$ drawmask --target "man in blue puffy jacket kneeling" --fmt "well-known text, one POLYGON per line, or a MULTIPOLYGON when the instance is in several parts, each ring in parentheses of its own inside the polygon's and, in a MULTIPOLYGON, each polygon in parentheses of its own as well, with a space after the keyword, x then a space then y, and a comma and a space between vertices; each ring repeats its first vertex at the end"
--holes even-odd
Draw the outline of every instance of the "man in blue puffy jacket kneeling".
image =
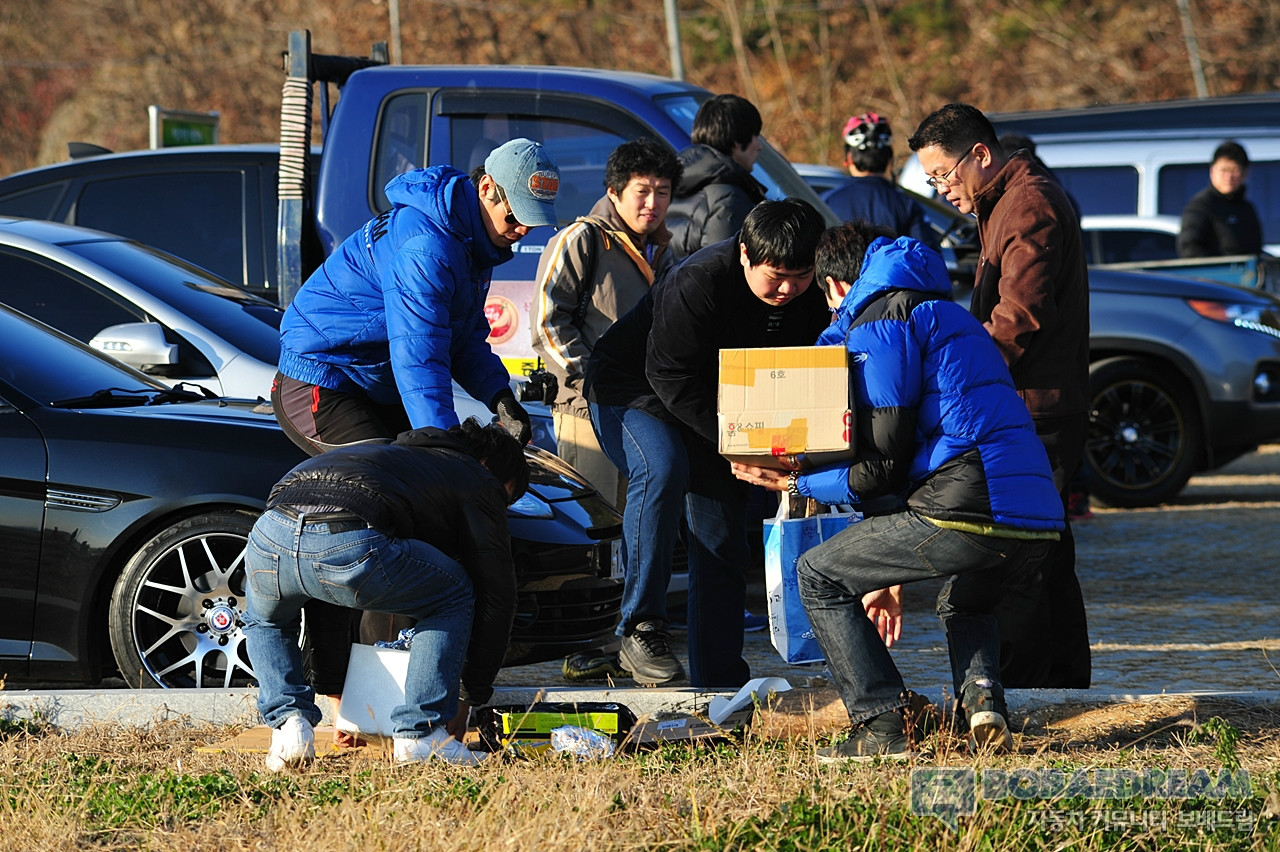
POLYGON ((837 315, 817 343, 846 346, 849 352, 857 431, 855 458, 851 461, 789 473, 735 464, 738 478, 828 504, 853 504, 868 516, 802 556, 797 564, 801 597, 850 718, 852 730, 847 740, 818 752, 822 761, 909 757, 907 690, 888 650, 901 631, 901 584, 947 576, 936 605, 947 635, 954 685, 969 731, 971 747, 1007 751, 1012 745, 999 673, 999 629, 993 612, 1010 578, 1038 570, 1065 523, 1046 452, 997 347, 977 319, 950 300, 950 284, 940 256, 909 237, 891 241, 861 221, 827 230, 817 248, 816 276, 837 315))

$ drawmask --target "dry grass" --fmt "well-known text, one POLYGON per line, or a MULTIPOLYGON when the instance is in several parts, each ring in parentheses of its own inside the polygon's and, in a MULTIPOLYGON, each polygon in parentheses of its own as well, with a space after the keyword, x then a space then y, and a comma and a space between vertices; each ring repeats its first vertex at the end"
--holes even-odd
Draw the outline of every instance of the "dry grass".
MULTIPOLYGON (((126 849, 241 850, 292 849, 340 850, 483 849, 489 850, 948 849, 1162 849, 1172 843, 1168 826, 1116 833, 1092 827, 1049 832, 1033 821, 1042 803, 985 803, 954 832, 932 816, 916 815, 910 809, 909 765, 824 766, 813 758, 817 742, 808 736, 779 740, 748 736, 744 741, 694 747, 679 745, 608 761, 581 763, 554 753, 467 769, 438 766, 396 767, 371 750, 325 756, 304 773, 263 774, 260 754, 200 752, 197 747, 225 740, 236 731, 165 723, 146 730, 100 726, 69 734, 9 725, 0 747, 0 848, 17 850, 126 849)), ((1252 831, 1178 834, 1178 845, 1196 849, 1277 849, 1280 845, 1276 819, 1262 816, 1280 778, 1280 708, 1172 699, 1139 705, 1050 708, 1024 719, 1016 756, 971 759, 955 738, 936 736, 934 760, 919 766, 1015 768, 1216 768, 1233 756, 1253 779, 1255 798, 1240 804, 1258 824, 1252 831), (1220 736, 1194 737, 1196 726, 1217 716, 1216 730, 1239 734, 1227 749, 1220 736)), ((1132 807, 1189 808, 1158 802, 1132 807)))

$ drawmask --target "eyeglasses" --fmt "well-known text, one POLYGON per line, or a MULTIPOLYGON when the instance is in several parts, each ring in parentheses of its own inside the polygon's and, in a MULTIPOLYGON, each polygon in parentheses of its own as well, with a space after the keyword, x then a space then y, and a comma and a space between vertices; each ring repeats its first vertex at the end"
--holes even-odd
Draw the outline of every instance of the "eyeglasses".
POLYGON ((513 212, 510 204, 503 189, 495 183, 494 186, 501 201, 507 208, 508 212, 505 218, 505 222, 509 225, 520 225, 520 224, 513 212))
POLYGON ((952 175, 961 163, 973 152, 975 145, 970 148, 945 174, 939 177, 929 177, 925 182, 929 187, 935 190, 939 190, 950 185, 952 181, 950 179, 952 175))

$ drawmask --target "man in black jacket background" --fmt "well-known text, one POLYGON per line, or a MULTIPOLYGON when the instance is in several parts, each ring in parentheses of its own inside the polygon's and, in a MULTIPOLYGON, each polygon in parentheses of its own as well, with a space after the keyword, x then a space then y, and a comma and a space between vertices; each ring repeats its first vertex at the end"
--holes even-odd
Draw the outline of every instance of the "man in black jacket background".
POLYGON ((686 257, 704 247, 731 237, 738 232, 751 209, 766 197, 766 189, 750 174, 762 149, 761 138, 762 120, 757 108, 749 101, 737 95, 722 94, 705 101, 696 114, 691 134, 692 144, 679 153, 682 175, 667 213, 667 225, 673 235, 669 246, 677 259, 686 257))
POLYGON ((407 615, 416 620, 405 686, 405 703, 392 712, 395 760, 413 762, 436 758, 463 765, 480 761, 457 740, 465 730, 470 706, 486 703, 507 648, 515 608, 516 582, 506 518, 507 506, 527 489, 528 471, 521 444, 500 425, 483 426, 471 419, 446 431, 431 427, 404 432, 391 444, 364 444, 333 450, 300 463, 273 488, 265 512, 255 524, 248 542, 245 629, 249 653, 259 684, 259 711, 274 733, 266 762, 271 771, 306 763, 314 757, 314 727, 321 718, 313 687, 305 679, 299 643, 300 613, 305 602, 316 598, 339 606, 407 615))
POLYGON ((738 687, 750 679, 749 667, 742 657, 747 566, 751 560, 746 530, 747 486, 734 478, 727 460, 718 454, 718 362, 720 349, 812 345, 830 320, 822 290, 812 286, 815 248, 825 226, 820 214, 805 201, 763 201, 748 214, 739 235, 696 252, 668 273, 635 308, 615 323, 597 342, 583 379, 592 419, 603 450, 629 479, 623 525, 625 585, 620 626, 620 662, 640 684, 668 683, 684 676, 683 666, 670 650, 665 596, 677 536, 684 522, 689 560, 688 640, 690 684, 700 687, 738 687))
POLYGON ((1263 241, 1261 225, 1255 207, 1245 196, 1249 161, 1245 148, 1231 139, 1220 144, 1214 152, 1209 172, 1210 184, 1191 198, 1183 209, 1177 247, 1179 258, 1207 257, 1261 253, 1263 241))

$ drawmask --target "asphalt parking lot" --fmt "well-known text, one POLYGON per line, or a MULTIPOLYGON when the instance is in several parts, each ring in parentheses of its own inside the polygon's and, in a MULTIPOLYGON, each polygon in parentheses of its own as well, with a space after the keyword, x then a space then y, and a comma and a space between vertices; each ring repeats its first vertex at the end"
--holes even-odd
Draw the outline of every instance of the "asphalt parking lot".
MULTIPOLYGON (((1093 518, 1075 523, 1078 571, 1086 599, 1093 655, 1093 692, 1139 694, 1209 691, 1276 691, 1280 689, 1280 590, 1276 569, 1276 539, 1280 526, 1280 446, 1268 445, 1209 475, 1196 476, 1175 502, 1152 509, 1095 509, 1093 518)), ((938 586, 924 583, 907 589, 904 634, 893 653, 909 687, 938 690, 950 682, 944 637, 932 607, 938 586)), ((786 664, 771 647, 767 632, 746 635, 746 654, 754 676, 781 676, 798 685, 824 674, 822 665, 799 667, 786 664)), ((559 661, 502 670, 500 684, 531 686, 564 686, 559 661)), ((763 582, 756 581, 749 588, 750 608, 765 612, 763 582)), ((683 653, 683 635, 676 633, 677 653, 683 653)))

